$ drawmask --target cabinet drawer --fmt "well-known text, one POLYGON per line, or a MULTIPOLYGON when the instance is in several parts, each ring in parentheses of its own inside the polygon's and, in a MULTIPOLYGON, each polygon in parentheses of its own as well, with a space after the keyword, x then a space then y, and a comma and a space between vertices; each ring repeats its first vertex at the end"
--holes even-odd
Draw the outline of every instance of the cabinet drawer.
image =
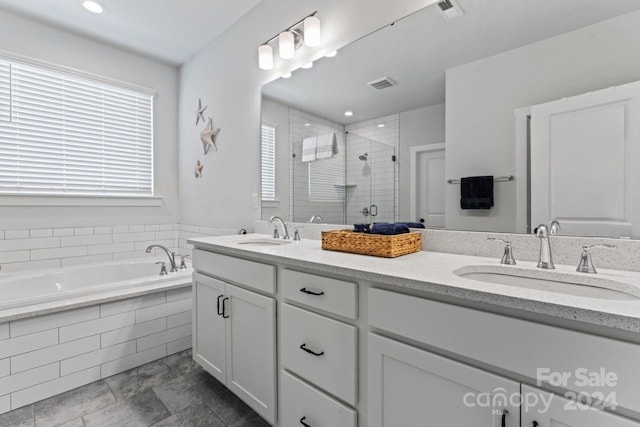
POLYGON ((193 264, 194 270, 261 291, 273 294, 275 291, 275 267, 270 265, 219 254, 202 250, 193 250, 193 264))
POLYGON ((356 412, 323 393, 283 371, 281 375, 281 403, 280 422, 282 427, 302 427, 301 420, 313 427, 356 427, 356 412))
POLYGON ((288 369, 352 405, 356 404, 357 329, 352 326, 285 304, 282 307, 282 341, 281 346, 282 364, 288 369))
POLYGON ((353 283, 321 276, 289 270, 283 270, 281 274, 281 283, 283 296, 288 299, 312 307, 352 319, 357 319, 357 285, 353 283))

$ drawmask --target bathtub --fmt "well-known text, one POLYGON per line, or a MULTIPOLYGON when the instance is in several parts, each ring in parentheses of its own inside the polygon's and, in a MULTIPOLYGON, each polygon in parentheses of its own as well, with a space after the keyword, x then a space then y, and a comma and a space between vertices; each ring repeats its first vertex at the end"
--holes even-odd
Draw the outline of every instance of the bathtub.
POLYGON ((100 263, 23 273, 0 275, 0 318, 13 314, 28 314, 29 306, 49 312, 57 308, 64 309, 85 304, 117 299, 159 290, 186 285, 191 282, 191 268, 163 276, 159 275, 160 268, 155 262, 167 260, 153 257, 136 260, 100 263))

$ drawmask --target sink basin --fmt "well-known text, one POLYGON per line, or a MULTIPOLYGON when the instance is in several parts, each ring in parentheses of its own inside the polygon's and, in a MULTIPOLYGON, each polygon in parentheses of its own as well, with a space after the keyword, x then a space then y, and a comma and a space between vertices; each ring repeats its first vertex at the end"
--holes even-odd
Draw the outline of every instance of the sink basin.
POLYGON ((236 243, 240 245, 257 246, 278 246, 290 244, 293 242, 290 240, 274 239, 264 238, 258 238, 256 239, 244 240, 236 243))
POLYGON ((640 299, 640 288, 631 284, 608 279, 595 275, 587 275, 573 274, 555 271, 542 271, 524 269, 515 267, 491 266, 468 266, 454 271, 454 274, 467 279, 483 282, 549 292, 559 294, 606 300, 626 300, 631 301, 640 299))

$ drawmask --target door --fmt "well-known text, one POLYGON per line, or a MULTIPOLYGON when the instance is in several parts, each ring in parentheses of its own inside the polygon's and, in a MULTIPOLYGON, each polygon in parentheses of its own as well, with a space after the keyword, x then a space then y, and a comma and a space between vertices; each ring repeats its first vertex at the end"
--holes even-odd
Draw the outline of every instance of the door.
POLYGON ((225 291, 225 283, 220 281, 194 272, 193 289, 193 358, 208 372, 219 381, 223 383, 226 381, 226 354, 225 350, 226 334, 225 319, 220 315, 225 291))
POLYGON ((554 219, 560 221, 566 234, 596 236, 637 236, 640 229, 640 170, 636 165, 640 152, 640 82, 637 82, 531 107, 530 173, 531 177, 531 227, 554 219))
POLYGON ((275 303, 273 299, 227 284, 227 290, 226 294, 229 299, 226 303, 225 314, 229 316, 227 324, 227 387, 250 406, 259 414, 267 420, 273 423, 275 419, 276 386, 275 369, 275 303))
POLYGON ((374 334, 369 334, 368 354, 369 420, 369 427, 395 427, 402 426, 425 427, 445 426, 450 427, 496 427, 505 426, 514 427, 519 425, 520 409, 509 402, 511 396, 519 396, 519 383, 473 368, 433 354, 374 334))
POLYGON ((522 427, 639 427, 640 423, 609 413, 577 404, 573 401, 527 385, 522 385, 523 402, 525 403, 522 409, 522 427))
POLYGON ((444 228, 445 224, 445 147, 443 143, 411 147, 411 168, 410 172, 411 186, 411 221, 423 222, 426 227, 435 228, 444 228))

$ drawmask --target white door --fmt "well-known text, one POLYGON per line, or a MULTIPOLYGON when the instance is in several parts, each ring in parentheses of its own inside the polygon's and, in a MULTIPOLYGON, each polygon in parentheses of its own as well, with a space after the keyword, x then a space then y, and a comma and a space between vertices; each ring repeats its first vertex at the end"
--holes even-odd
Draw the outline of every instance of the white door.
POLYGON ((560 221, 566 234, 596 236, 637 236, 640 231, 640 171, 636 162, 640 157, 640 82, 629 84, 531 107, 531 227, 555 219, 560 221))
POLYGON ((225 290, 225 283, 220 281, 194 272, 193 289, 193 357, 205 370, 222 383, 226 382, 226 322, 221 313, 225 290))
POLYGON ((522 427, 639 427, 640 423, 599 410, 579 405, 572 401, 560 396, 552 394, 530 386, 522 385, 523 402, 530 402, 522 407, 522 427))
POLYGON ((369 427, 397 427, 401 426, 424 427, 470 427, 499 427, 503 425, 513 427, 519 425, 520 409, 509 402, 509 397, 518 395, 520 388, 518 383, 459 363, 407 345, 369 333, 368 357, 369 427))
POLYGON ((275 303, 273 299, 227 284, 227 290, 226 294, 229 299, 225 305, 225 314, 228 318, 227 327, 227 387, 250 406, 259 414, 271 423, 275 421, 276 386, 275 363, 275 303))
POLYGON ((412 184, 411 193, 411 213, 414 217, 409 220, 423 223, 426 227, 435 228, 444 228, 445 224, 445 151, 444 144, 432 144, 423 146, 411 148, 411 178, 412 184))

